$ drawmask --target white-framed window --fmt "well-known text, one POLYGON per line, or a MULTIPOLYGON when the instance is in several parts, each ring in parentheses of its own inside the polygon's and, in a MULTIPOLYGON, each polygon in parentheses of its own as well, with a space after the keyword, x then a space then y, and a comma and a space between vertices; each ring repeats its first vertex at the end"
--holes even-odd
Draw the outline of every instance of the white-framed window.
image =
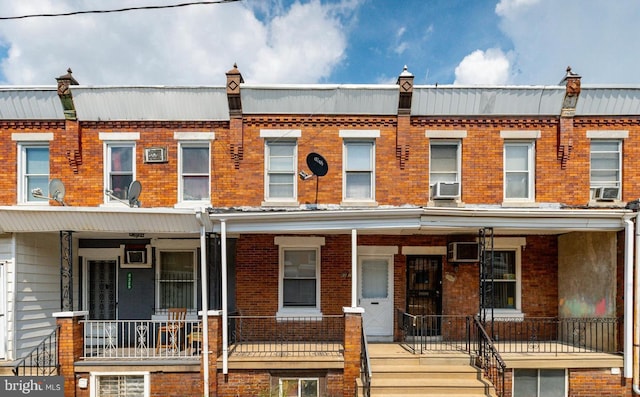
MULTIPOLYGON (((519 237, 503 237, 501 238, 495 238, 493 250, 493 273, 491 273, 490 263, 486 263, 482 276, 482 282, 485 289, 485 293, 484 300, 486 309, 493 307, 493 312, 496 317, 521 317, 522 313, 521 309, 522 305, 522 276, 521 271, 522 263, 522 249, 526 244, 526 239, 519 237)), ((489 255, 491 251, 486 252, 489 255)))
POLYGON ((590 145, 590 183, 591 199, 606 198, 603 194, 598 198, 599 189, 606 188, 614 188, 615 190, 609 190, 606 199, 620 199, 622 180, 622 140, 608 140, 592 139, 590 145), (614 195, 610 192, 612 191, 616 194, 614 195))
POLYGON ((108 373, 90 373, 90 380, 91 385, 90 390, 90 397, 148 397, 150 394, 150 377, 148 372, 118 373, 108 373))
MULTIPOLYGON (((110 142, 105 144, 105 190, 108 190, 114 196, 121 200, 128 200, 128 190, 131 183, 135 178, 135 168, 136 164, 135 157, 135 143, 122 143, 110 142)), ((105 203, 118 201, 108 195, 105 195, 105 203)))
POLYGON ((210 176, 210 147, 209 142, 192 142, 194 143, 180 142, 179 147, 179 202, 198 203, 210 203, 210 193, 211 189, 210 176))
POLYGON ((277 236, 274 243, 279 246, 279 310, 278 315, 319 315, 321 310, 320 301, 321 247, 324 243, 324 237, 299 237, 277 236))
POLYGON ((158 262, 156 278, 157 282, 157 286, 156 313, 162 313, 171 308, 186 308, 190 312, 195 312, 197 308, 197 252, 194 248, 193 250, 158 250, 158 262))
POLYGON ((318 378, 279 378, 279 392, 278 396, 283 397, 319 397, 319 387, 320 383, 318 378))
POLYGON ((286 139, 284 140, 265 140, 265 201, 278 202, 297 201, 297 140, 286 139))
POLYGON ((505 142, 504 147, 504 201, 535 201, 535 177, 534 173, 535 167, 535 146, 534 142, 505 142))
POLYGON ((343 190, 343 201, 371 201, 375 200, 375 142, 370 140, 344 140, 344 157, 343 161, 344 167, 343 190))
POLYGON ((513 369, 513 396, 542 397, 567 397, 567 378, 565 369, 513 369))
POLYGON ((48 199, 35 197, 31 194, 34 189, 39 189, 45 197, 49 197, 48 187, 50 175, 49 166, 50 155, 48 144, 28 143, 30 144, 19 144, 18 191, 18 202, 33 204, 35 203, 48 204, 48 199))
POLYGON ((429 164, 429 181, 432 198, 460 196, 460 184, 461 178, 460 174, 461 164, 461 146, 460 141, 433 141, 430 143, 429 164), (437 188, 439 183, 442 189, 437 188))

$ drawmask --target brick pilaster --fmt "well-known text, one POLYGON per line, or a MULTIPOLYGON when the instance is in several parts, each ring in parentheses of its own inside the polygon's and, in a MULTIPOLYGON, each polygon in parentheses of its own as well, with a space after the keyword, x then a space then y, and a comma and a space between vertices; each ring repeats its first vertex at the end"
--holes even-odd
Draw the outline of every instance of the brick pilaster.
POLYGON ((204 383, 204 374, 208 369, 209 381, 209 396, 217 396, 217 360, 222 351, 222 323, 221 312, 217 311, 212 311, 208 313, 207 322, 207 331, 209 347, 208 351, 203 351, 201 358, 201 375, 204 383), (206 353, 208 356, 208 368, 204 368, 204 357, 206 353))
POLYGON ((87 316, 87 312, 62 312, 60 313, 53 313, 59 327, 58 346, 58 357, 60 368, 60 376, 64 376, 64 393, 65 397, 75 397, 76 382, 74 366, 75 362, 79 360, 82 355, 84 343, 83 325, 79 322, 87 316))
POLYGON ((361 365, 361 358, 362 322, 362 317, 363 309, 359 308, 344 308, 345 318, 344 347, 344 371, 343 396, 354 396, 356 392, 356 380, 360 377, 361 365))

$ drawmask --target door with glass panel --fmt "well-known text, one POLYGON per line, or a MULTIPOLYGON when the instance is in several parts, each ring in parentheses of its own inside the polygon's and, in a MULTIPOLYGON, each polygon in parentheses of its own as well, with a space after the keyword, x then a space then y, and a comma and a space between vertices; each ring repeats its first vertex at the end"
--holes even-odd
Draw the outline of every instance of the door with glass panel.
POLYGON ((374 340, 392 340, 393 336, 393 282, 392 257, 376 256, 361 256, 359 259, 358 275, 359 285, 358 289, 359 293, 359 306, 364 308, 363 321, 364 330, 367 336, 374 340))
POLYGON ((88 316, 89 320, 103 320, 87 323, 85 331, 85 345, 89 349, 87 354, 91 354, 101 349, 112 349, 116 348, 118 339, 116 322, 117 316, 116 304, 117 300, 117 267, 118 263, 117 259, 103 259, 95 260, 89 259, 86 262, 87 274, 87 300, 88 316))

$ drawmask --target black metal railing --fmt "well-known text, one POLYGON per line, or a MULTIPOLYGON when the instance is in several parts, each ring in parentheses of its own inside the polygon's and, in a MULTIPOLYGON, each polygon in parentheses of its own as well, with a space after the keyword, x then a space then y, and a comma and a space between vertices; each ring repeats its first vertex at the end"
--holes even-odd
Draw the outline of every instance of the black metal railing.
POLYGON ((477 317, 473 321, 477 336, 476 355, 476 364, 482 369, 484 377, 490 381, 495 389, 495 394, 499 397, 504 396, 505 388, 505 375, 506 365, 497 350, 491 339, 482 324, 477 317))
POLYGON ((363 390, 363 397, 370 397, 370 389, 372 373, 371 371, 370 358, 368 350, 368 344, 365 332, 364 331, 364 327, 363 325, 361 335, 361 356, 360 360, 361 364, 361 378, 363 390))
POLYGON ((398 326, 401 331, 401 336, 404 346, 413 353, 420 354, 425 352, 458 351, 470 352, 471 339, 470 316, 442 315, 412 315, 398 308, 397 313, 398 326))
POLYGON ((48 335, 24 357, 15 364, 13 370, 14 375, 19 376, 58 376, 60 367, 58 359, 58 336, 59 326, 56 326, 54 330, 48 335))
POLYGON ((502 353, 615 353, 617 349, 617 335, 618 319, 614 318, 550 318, 540 317, 506 318, 495 317, 493 322, 486 322, 484 326, 502 353))
POLYGON ((338 356, 343 354, 344 328, 344 315, 298 316, 285 317, 275 316, 242 316, 229 316, 230 327, 229 336, 230 354, 237 355, 276 355, 280 356, 295 355, 334 355, 338 356))

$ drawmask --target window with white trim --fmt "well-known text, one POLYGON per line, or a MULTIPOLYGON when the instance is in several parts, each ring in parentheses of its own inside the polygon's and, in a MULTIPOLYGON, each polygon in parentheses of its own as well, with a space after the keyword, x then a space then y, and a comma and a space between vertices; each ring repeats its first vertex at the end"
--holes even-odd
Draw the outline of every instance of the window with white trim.
MULTIPOLYGON (((436 192, 434 187, 439 183, 450 184, 461 182, 460 173, 460 141, 446 141, 436 142, 432 141, 430 145, 429 162, 429 181, 433 198, 436 192)), ((451 194, 451 191, 446 192, 451 194)))
POLYGON ((180 177, 179 186, 179 202, 210 202, 210 151, 209 142, 205 143, 180 143, 180 166, 179 173, 180 177))
POLYGON ((278 396, 283 397, 315 397, 319 396, 319 378, 279 378, 279 392, 278 396))
MULTIPOLYGON (((106 156, 105 163, 105 189, 110 191, 111 194, 121 200, 128 200, 128 190, 131 183, 135 178, 135 143, 107 143, 105 152, 106 156)), ((105 194, 105 202, 116 202, 118 201, 105 194)))
POLYGON ((520 309, 520 295, 519 291, 520 285, 519 278, 520 260, 519 250, 513 249, 494 249, 492 270, 490 264, 485 270, 482 281, 485 288, 485 307, 497 309, 520 309))
POLYGON ((608 198, 619 199, 621 191, 622 157, 622 142, 619 140, 598 140, 592 139, 590 145, 590 183, 591 199, 598 199, 597 195, 598 189, 605 188, 613 188, 617 190, 614 198, 610 193, 608 198))
POLYGON ((504 145, 504 197, 505 201, 534 201, 535 189, 535 177, 534 173, 535 167, 535 146, 533 142, 506 142, 504 145))
POLYGON ((297 142, 294 140, 287 139, 285 140, 269 140, 265 141, 265 201, 293 201, 297 200, 296 188, 297 152, 297 142))
POLYGON ((49 196, 48 188, 49 180, 49 162, 50 156, 48 144, 21 144, 19 147, 19 158, 18 203, 48 203, 48 199, 42 198, 34 197, 32 193, 34 189, 39 189, 45 197, 49 196))
POLYGON ((513 369, 513 396, 540 397, 565 397, 567 394, 567 378, 565 369, 513 369))
POLYGON ((281 252, 280 254, 282 262, 281 266, 282 278, 281 282, 282 290, 282 300, 281 307, 286 308, 310 308, 319 309, 319 249, 298 247, 293 248, 281 247, 281 252))
POLYGON ((373 141, 351 140, 344 140, 344 168, 343 191, 343 199, 346 201, 368 201, 375 200, 375 144, 373 141))
POLYGON ((159 265, 157 268, 157 299, 156 306, 159 310, 156 312, 165 312, 170 308, 186 308, 190 311, 195 311, 197 308, 197 265, 196 267, 197 254, 196 250, 160 250, 158 256, 159 265))
POLYGON ((146 397, 150 395, 149 378, 149 374, 91 374, 92 384, 90 393, 91 397, 146 397))

